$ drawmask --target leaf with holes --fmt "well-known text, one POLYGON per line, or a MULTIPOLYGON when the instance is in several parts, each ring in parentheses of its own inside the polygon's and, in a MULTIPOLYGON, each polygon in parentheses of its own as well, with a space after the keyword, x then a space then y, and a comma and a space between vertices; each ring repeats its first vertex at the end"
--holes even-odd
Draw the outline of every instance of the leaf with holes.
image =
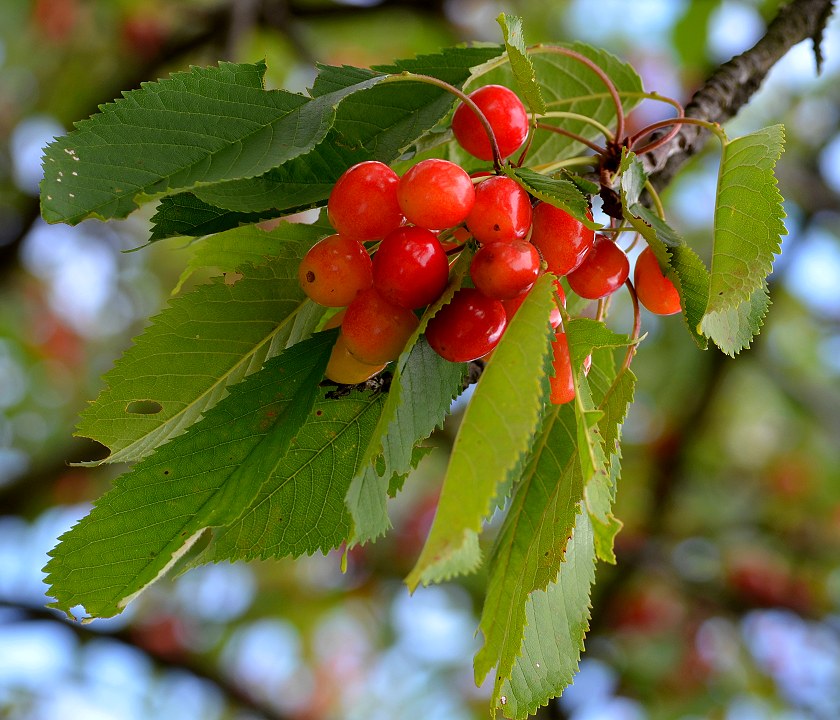
POLYGON ((92 617, 110 617, 121 611, 127 603, 166 572, 208 528, 221 527, 233 522, 257 495, 260 488, 290 448, 316 398, 336 332, 321 333, 270 360, 263 369, 230 390, 231 394, 184 434, 161 447, 115 483, 115 487, 97 502, 90 514, 62 536, 45 569, 55 607, 67 611, 80 603, 92 617))

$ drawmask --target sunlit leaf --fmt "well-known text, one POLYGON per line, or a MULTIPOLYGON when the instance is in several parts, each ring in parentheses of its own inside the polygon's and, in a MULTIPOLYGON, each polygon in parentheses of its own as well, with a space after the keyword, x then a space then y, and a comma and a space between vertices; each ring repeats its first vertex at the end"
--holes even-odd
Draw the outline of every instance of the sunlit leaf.
POLYGON ((736 307, 707 314, 702 320, 702 331, 725 353, 733 357, 741 351, 749 346, 753 338, 759 331, 770 305, 768 290, 766 284, 753 293, 750 298, 736 307))
POLYGON ((496 18, 502 29, 506 48, 512 71, 516 80, 518 92, 532 113, 545 113, 545 103, 543 99, 533 64, 527 52, 521 18, 502 13, 496 18))
POLYGON ((542 431, 535 444, 492 552, 489 562, 489 581, 479 628, 484 636, 484 645, 475 657, 476 682, 480 684, 492 668, 496 667, 493 698, 496 703, 520 653, 526 621, 526 605, 530 596, 555 581, 565 555, 582 499, 583 485, 576 448, 577 443, 574 413, 570 405, 553 408, 547 415, 542 431))
POLYGON ((566 548, 566 553, 557 578, 544 589, 536 591, 529 596, 525 609, 526 625, 520 654, 500 692, 494 695, 493 713, 500 712, 506 717, 522 720, 562 692, 571 682, 578 669, 584 637, 589 628, 591 587, 595 579, 595 556, 592 529, 587 514, 583 512, 576 517, 574 530, 566 548))
POLYGON ((706 348, 707 342, 700 330, 700 324, 706 311, 709 295, 709 272, 697 253, 661 218, 639 201, 647 178, 638 159, 631 153, 627 153, 622 161, 621 194, 625 217, 637 232, 642 235, 665 270, 666 275, 672 281, 679 291, 683 317, 690 334, 700 348, 706 348))
POLYGON ((715 232, 707 313, 719 312, 738 307, 763 286, 772 269, 773 257, 781 252, 781 236, 787 233, 782 220, 785 215, 773 170, 783 150, 784 130, 781 125, 775 125, 725 143, 719 172, 715 214, 715 232))
MULTIPOLYGON (((592 118, 608 126, 616 119, 615 107, 604 84, 595 72, 570 57, 554 52, 549 46, 536 46, 529 55, 539 81, 547 111, 571 112, 592 118)), ((643 91, 641 79, 632 67, 605 51, 580 43, 573 43, 567 47, 589 58, 609 76, 620 92, 626 93, 621 103, 626 113, 640 101, 630 94, 643 91)), ((525 163, 531 167, 543 164, 551 164, 589 151, 574 140, 553 132, 541 130, 536 133, 525 163)), ((480 85, 496 83, 512 87, 517 85, 510 63, 500 60, 488 64, 478 77, 466 86, 469 91, 480 85)), ((600 131, 588 123, 576 119, 560 118, 545 118, 544 123, 561 124, 566 129, 594 141, 599 137, 600 131)), ((467 156, 455 155, 457 159, 468 161, 467 156)))
POLYGON ((226 394, 230 386, 261 367, 264 361, 313 329, 318 316, 305 311, 314 304, 306 300, 297 280, 297 265, 303 249, 298 244, 278 243, 277 258, 265 265, 240 268, 241 277, 231 284, 220 278, 182 296, 174 298, 104 377, 106 385, 95 402, 82 413, 76 433, 100 441, 112 451, 107 462, 130 462, 145 456, 160 444, 180 434, 226 394), (130 413, 130 403, 141 400, 159 403, 161 410, 154 414, 130 413))
POLYGON ((549 315, 554 303, 553 276, 546 274, 540 278, 511 322, 480 379, 466 411, 454 445, 444 482, 437 513, 421 555, 406 581, 410 588, 441 579, 441 569, 445 567, 445 575, 473 570, 475 566, 462 565, 457 559, 475 562, 477 558, 472 554, 461 556, 460 552, 469 544, 473 544, 484 520, 495 506, 500 488, 507 486, 512 475, 519 471, 532 443, 541 416, 550 364, 549 315))

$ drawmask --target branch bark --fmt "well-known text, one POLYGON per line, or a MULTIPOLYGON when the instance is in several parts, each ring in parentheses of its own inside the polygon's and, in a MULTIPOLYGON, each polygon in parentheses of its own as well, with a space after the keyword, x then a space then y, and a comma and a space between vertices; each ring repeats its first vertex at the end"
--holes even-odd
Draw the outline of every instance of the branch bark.
POLYGON ((45 608, 35 607, 16 601, 0 600, 0 608, 14 613, 12 622, 52 622, 69 629, 83 643, 96 638, 103 638, 129 646, 143 653, 160 669, 185 671, 200 679, 206 680, 219 688, 232 705, 255 714, 258 717, 267 720, 289 720, 289 717, 262 700, 254 696, 208 664, 190 655, 186 655, 173 658, 157 650, 153 646, 138 641, 138 632, 131 627, 103 632, 95 630, 89 625, 68 621, 58 614, 45 608))
MULTIPOLYGON (((820 46, 824 29, 834 9, 834 0, 794 0, 780 10, 768 27, 766 33, 753 47, 720 66, 694 95, 686 108, 686 116, 723 124, 734 116, 757 92, 771 68, 794 46, 800 42, 809 39, 813 40, 817 73, 821 68, 822 58, 820 46)), ((667 186, 681 166, 692 156, 703 148, 710 135, 709 131, 694 125, 683 125, 672 141, 643 157, 653 185, 659 190, 667 186)))

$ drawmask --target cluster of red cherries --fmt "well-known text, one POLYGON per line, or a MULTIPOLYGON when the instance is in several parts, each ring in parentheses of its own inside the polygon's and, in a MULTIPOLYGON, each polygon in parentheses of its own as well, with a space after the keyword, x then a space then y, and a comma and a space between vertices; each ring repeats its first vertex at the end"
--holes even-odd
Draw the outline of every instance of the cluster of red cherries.
MULTIPOLYGON (((341 329, 326 369, 326 378, 341 385, 365 382, 398 357, 417 328, 422 309, 438 301, 449 283, 450 259, 470 237, 479 245, 470 265, 470 287, 463 286, 427 323, 424 337, 441 357, 453 362, 466 362, 486 357, 496 347, 508 323, 542 272, 555 274, 558 302, 566 304, 559 278, 565 276, 570 288, 583 299, 602 299, 619 288, 629 277, 629 262, 623 250, 606 235, 596 233, 562 209, 545 202, 536 202, 519 184, 506 175, 482 173, 473 178, 457 164, 441 159, 426 159, 413 166, 401 177, 381 161, 364 161, 349 168, 336 183, 328 199, 328 218, 337 232, 314 244, 300 263, 298 277, 306 296, 325 307, 342 308, 325 325, 341 329)), ((452 128, 456 140, 468 152, 482 160, 508 157, 525 143, 530 128, 526 109, 515 93, 503 86, 487 85, 468 96, 481 111, 496 137, 494 149, 485 125, 470 106, 462 103, 453 115, 452 128)), ((648 247, 637 260, 634 281, 639 300, 652 312, 670 314, 680 310, 679 295, 648 247)), ((559 304, 550 321, 555 330, 551 403, 562 404, 574 398, 573 372, 559 304)))

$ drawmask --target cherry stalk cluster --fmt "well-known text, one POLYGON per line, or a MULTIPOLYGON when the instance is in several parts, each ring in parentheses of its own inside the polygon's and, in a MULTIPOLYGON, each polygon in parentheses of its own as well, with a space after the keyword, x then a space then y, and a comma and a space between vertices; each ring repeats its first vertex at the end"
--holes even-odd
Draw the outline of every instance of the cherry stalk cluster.
MULTIPOLYGON (((585 57, 561 48, 593 68, 605 82, 616 104, 617 128, 604 147, 552 125, 531 121, 521 99, 510 89, 500 85, 485 85, 467 96, 451 88, 463 100, 452 117, 452 132, 461 147, 479 160, 493 161, 495 172, 476 172, 471 176, 459 165, 439 158, 419 161, 401 176, 379 161, 360 162, 346 170, 336 183, 328 199, 328 217, 336 232, 310 248, 299 266, 299 282, 307 296, 324 307, 341 308, 324 327, 341 327, 326 370, 326 379, 339 384, 359 384, 373 377, 399 356, 418 327, 425 309, 437 302, 448 286, 451 262, 469 241, 477 246, 465 283, 428 321, 424 334, 430 346, 447 361, 466 362, 489 356, 538 277, 545 271, 555 276, 557 306, 551 315, 553 358, 550 401, 558 405, 571 401, 575 395, 572 367, 564 328, 565 294, 559 279, 564 276, 570 289, 582 298, 602 301, 626 283, 634 300, 636 335, 639 325, 637 300, 653 313, 666 315, 680 312, 680 295, 648 246, 636 261, 633 284, 628 280, 630 265, 626 253, 615 241, 622 229, 615 218, 610 233, 597 233, 561 208, 531 196, 518 182, 502 172, 502 163, 519 149, 524 148, 515 166, 522 166, 535 132, 542 129, 569 135, 595 150, 605 201, 609 195, 612 175, 623 148, 633 148, 643 138, 666 123, 653 124, 631 137, 623 137, 624 119, 620 100, 609 78, 585 57)), ((667 135, 636 150, 644 153, 668 141, 683 118, 681 112, 667 135)))

